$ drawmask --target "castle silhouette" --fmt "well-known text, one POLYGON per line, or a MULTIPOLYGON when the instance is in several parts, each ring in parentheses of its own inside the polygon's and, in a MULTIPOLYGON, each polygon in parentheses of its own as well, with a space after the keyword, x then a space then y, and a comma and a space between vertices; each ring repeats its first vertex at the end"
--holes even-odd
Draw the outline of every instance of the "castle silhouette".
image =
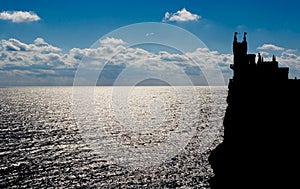
POLYGON ((259 52, 258 55, 258 60, 256 64, 255 62, 256 54, 247 54, 247 49, 246 32, 244 33, 244 37, 242 42, 237 42, 237 32, 235 32, 233 44, 234 64, 229 67, 234 70, 234 80, 246 80, 251 78, 251 80, 258 80, 262 82, 264 81, 277 80, 283 81, 288 80, 288 76, 289 68, 279 68, 275 56, 273 55, 272 61, 264 61, 259 52))
POLYGON ((285 67, 279 67, 275 56, 269 61, 264 61, 262 56, 259 54, 256 62, 256 54, 247 54, 247 46, 246 33, 245 31, 242 43, 237 41, 237 33, 234 34, 233 45, 234 63, 229 67, 234 71, 233 78, 229 80, 227 102, 228 104, 223 122, 224 128, 224 140, 210 153, 209 160, 215 175, 209 181, 212 189, 227 188, 299 188, 300 182, 298 179, 299 163, 300 159, 299 152, 299 135, 297 131, 300 124, 299 110, 300 106, 300 79, 288 79, 289 68, 285 67))

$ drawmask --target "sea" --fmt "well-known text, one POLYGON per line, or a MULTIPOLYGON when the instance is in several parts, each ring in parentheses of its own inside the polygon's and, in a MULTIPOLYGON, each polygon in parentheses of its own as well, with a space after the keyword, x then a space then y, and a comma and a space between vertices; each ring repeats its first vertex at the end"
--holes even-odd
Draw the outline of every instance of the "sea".
POLYGON ((209 153, 223 140, 223 120, 226 108, 227 87, 187 86, 182 87, 166 86, 148 86, 124 87, 100 86, 98 87, 6 87, 0 88, 0 188, 210 188, 207 180, 213 176, 213 172, 208 160, 209 153))

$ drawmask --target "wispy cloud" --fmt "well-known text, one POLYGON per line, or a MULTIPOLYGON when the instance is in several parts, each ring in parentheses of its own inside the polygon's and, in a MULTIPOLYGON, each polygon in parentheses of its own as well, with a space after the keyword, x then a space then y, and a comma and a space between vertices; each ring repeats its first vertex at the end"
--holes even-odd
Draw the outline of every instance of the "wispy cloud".
POLYGON ((271 44, 263 44, 263 45, 257 48, 257 50, 268 50, 279 51, 283 51, 284 49, 284 48, 271 44))
POLYGON ((163 22, 169 22, 167 21, 176 22, 184 22, 193 21, 197 21, 202 18, 200 17, 202 16, 196 15, 198 14, 193 14, 185 9, 184 7, 183 9, 179 10, 175 13, 172 13, 166 12, 164 18, 163 17, 163 22))
POLYGON ((33 12, 23 11, 4 11, 0 13, 0 19, 3 20, 8 20, 13 22, 14 23, 30 22, 39 21, 40 19, 40 18, 37 14, 33 12))

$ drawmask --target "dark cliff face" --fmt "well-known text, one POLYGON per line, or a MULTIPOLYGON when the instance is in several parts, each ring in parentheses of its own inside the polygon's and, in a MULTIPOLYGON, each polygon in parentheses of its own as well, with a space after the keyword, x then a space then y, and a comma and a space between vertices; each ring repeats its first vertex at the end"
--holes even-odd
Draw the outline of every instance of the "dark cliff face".
POLYGON ((253 62, 253 55, 244 54, 244 50, 237 49, 247 46, 245 34, 243 43, 238 43, 235 36, 233 47, 235 59, 232 67, 234 71, 233 79, 230 80, 227 101, 228 105, 224 119, 224 141, 215 149, 210 154, 209 161, 214 171, 215 175, 210 181, 211 188, 264 188, 277 187, 290 188, 289 185, 295 187, 300 184, 298 180, 299 160, 298 149, 300 149, 300 145, 297 129, 300 125, 300 80, 294 80, 288 79, 288 68, 279 68, 275 56, 271 62, 262 62, 259 56, 257 63, 253 62))

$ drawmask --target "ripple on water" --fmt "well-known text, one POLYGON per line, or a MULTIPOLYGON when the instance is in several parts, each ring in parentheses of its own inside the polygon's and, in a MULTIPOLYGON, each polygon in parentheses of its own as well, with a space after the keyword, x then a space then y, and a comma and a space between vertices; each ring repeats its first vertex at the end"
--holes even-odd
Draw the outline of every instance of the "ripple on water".
MULTIPOLYGON (((195 99, 200 103, 195 103, 191 108, 190 117, 196 116, 195 109, 201 112, 198 119, 187 120, 183 123, 196 125, 197 132, 185 148, 177 155, 167 160, 158 166, 150 167, 143 169, 126 167, 122 167, 96 154, 82 138, 72 115, 72 87, 18 87, 14 88, 0 88, 0 188, 30 187, 35 188, 62 187, 70 188, 81 187, 114 188, 171 188, 185 186, 203 188, 208 188, 207 179, 213 175, 207 160, 210 150, 221 141, 222 129, 221 125, 226 105, 225 99, 227 94, 225 88, 217 88, 212 91, 204 87, 196 87, 197 95, 186 92, 184 100, 195 99), (212 129, 219 130, 219 137, 204 152, 199 145, 201 139, 211 134, 207 132, 202 132, 208 125, 207 121, 210 114, 217 114, 219 118, 215 120, 212 129), (218 96, 214 106, 208 106, 207 102, 211 101, 210 95, 218 96)), ((117 120, 113 117, 109 117, 112 106, 103 106, 109 102, 108 92, 111 87, 96 87, 97 111, 102 115, 108 115, 106 122, 110 135, 127 145, 139 146, 150 145, 156 145, 165 140, 169 133, 177 130, 174 120, 177 115, 175 111, 177 106, 185 105, 185 101, 171 102, 172 95, 165 99, 160 98, 169 92, 167 87, 143 87, 143 94, 138 90, 129 98, 130 110, 133 114, 133 121, 139 125, 138 132, 126 131, 119 131, 117 123, 125 120, 117 120), (149 106, 161 114, 166 114, 160 122, 155 119, 157 116, 148 111, 149 106), (156 125, 143 130, 143 125, 156 125), (162 121, 166 127, 157 127, 162 121)))

